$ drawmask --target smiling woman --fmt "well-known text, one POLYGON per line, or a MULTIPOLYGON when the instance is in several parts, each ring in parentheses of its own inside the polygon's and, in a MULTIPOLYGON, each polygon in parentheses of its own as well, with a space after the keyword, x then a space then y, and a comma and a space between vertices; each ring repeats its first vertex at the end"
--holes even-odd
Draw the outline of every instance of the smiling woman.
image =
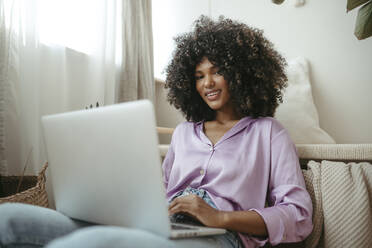
MULTIPOLYGON (((230 20, 221 18, 219 22, 213 23, 208 17, 201 17, 195 23, 193 34, 187 33, 176 37, 177 47, 174 53, 174 58, 166 69, 167 75, 165 88, 169 89, 168 100, 176 109, 180 109, 187 120, 192 121, 211 120, 215 118, 217 112, 213 111, 212 103, 205 94, 209 90, 214 89, 214 84, 218 85, 217 89, 226 82, 225 86, 228 88, 229 100, 235 107, 236 115, 257 117, 273 116, 276 108, 282 100, 282 91, 286 86, 287 77, 284 72, 285 61, 282 57, 274 48, 273 44, 263 36, 263 32, 259 30, 242 24, 234 23, 230 20), (199 89, 204 92, 201 99, 199 89), (189 102, 195 102, 195 105, 190 105, 189 102)), ((221 91, 224 101, 226 92, 221 91)))
POLYGON ((178 125, 173 133, 172 140, 163 163, 164 182, 167 190, 167 197, 170 202, 169 211, 176 220, 182 220, 184 215, 195 219, 207 226, 228 229, 236 243, 231 247, 257 247, 269 242, 274 245, 283 242, 297 242, 303 240, 310 232, 312 227, 311 220, 312 207, 310 198, 305 187, 294 145, 285 129, 276 120, 272 118, 278 105, 282 100, 282 91, 286 85, 287 78, 284 71, 285 60, 274 49, 272 43, 263 36, 262 31, 250 27, 245 24, 222 17, 215 21, 204 15, 195 21, 192 31, 176 37, 176 48, 173 54, 173 58, 166 69, 167 75, 165 86, 168 90, 168 101, 183 113, 187 121, 178 125), (199 192, 206 192, 210 200, 199 197, 199 192), (267 199, 269 207, 264 207, 267 199))
POLYGON ((195 71, 196 85, 196 89, 202 98, 208 105, 212 109, 216 111, 225 108, 229 108, 232 112, 234 109, 231 101, 230 94, 228 88, 228 84, 224 77, 219 73, 219 68, 211 63, 205 56, 201 61, 196 67, 195 71))

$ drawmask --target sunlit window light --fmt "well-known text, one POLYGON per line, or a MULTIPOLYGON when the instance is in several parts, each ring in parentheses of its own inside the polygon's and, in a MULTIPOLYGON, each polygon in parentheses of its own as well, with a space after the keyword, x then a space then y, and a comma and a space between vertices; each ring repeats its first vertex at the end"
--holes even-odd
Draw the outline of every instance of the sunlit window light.
POLYGON ((96 48, 100 33, 97 31, 99 26, 103 24, 103 8, 104 0, 99 0, 39 0, 37 18, 37 24, 39 31, 39 39, 41 43, 52 45, 54 44, 64 46, 81 52, 90 54, 96 48))

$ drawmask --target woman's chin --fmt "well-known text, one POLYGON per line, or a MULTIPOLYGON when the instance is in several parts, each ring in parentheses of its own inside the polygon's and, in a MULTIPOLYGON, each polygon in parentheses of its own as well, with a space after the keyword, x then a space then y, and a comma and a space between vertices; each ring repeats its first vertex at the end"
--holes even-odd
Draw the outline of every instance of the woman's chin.
POLYGON ((222 105, 216 102, 209 102, 208 105, 212 110, 217 111, 221 109, 222 105))

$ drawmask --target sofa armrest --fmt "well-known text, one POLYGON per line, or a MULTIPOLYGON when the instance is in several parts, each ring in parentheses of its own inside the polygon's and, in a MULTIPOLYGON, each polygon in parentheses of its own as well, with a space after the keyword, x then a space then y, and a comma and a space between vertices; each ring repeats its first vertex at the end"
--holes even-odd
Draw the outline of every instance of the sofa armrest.
POLYGON ((308 164, 306 163, 310 160, 318 161, 325 160, 339 161, 346 162, 372 162, 372 144, 296 144, 296 146, 301 165, 308 164))

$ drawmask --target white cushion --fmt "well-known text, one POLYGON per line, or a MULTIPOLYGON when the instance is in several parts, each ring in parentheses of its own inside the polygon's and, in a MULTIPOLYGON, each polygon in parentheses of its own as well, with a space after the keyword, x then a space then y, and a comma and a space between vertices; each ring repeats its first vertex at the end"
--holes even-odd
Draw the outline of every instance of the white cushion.
POLYGON ((286 69, 286 73, 288 78, 288 86, 285 90, 283 97, 283 102, 276 110, 275 118, 282 123, 282 124, 288 131, 295 144, 331 144, 335 143, 333 138, 319 126, 319 119, 317 110, 313 100, 309 75, 309 68, 308 61, 304 58, 299 57, 288 61, 288 65, 286 69))

